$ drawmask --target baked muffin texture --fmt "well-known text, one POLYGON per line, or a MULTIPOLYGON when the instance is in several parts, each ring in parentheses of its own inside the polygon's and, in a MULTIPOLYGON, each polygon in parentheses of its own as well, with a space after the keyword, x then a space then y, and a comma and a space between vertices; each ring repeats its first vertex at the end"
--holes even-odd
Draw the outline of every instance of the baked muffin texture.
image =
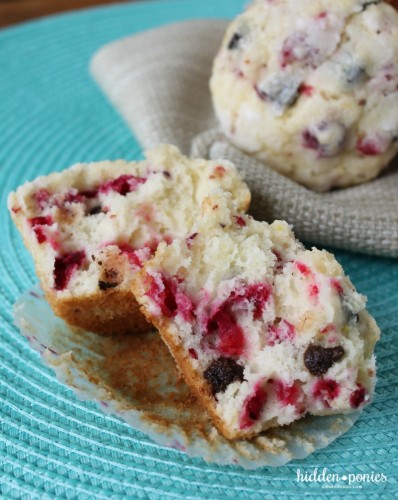
POLYGON ((398 12, 385 2, 358 0, 282 0, 274 1, 258 0, 231 24, 215 61, 210 84, 215 110, 224 133, 233 144, 262 160, 273 169, 316 191, 325 191, 335 187, 344 187, 364 182, 376 177, 398 152, 398 12))
POLYGON ((185 379, 222 434, 229 439, 250 438, 268 428, 288 424, 309 414, 326 415, 351 412, 362 408, 371 400, 375 384, 374 346, 379 337, 379 329, 365 308, 366 299, 356 291, 336 259, 328 252, 315 249, 307 250, 295 239, 289 224, 279 221, 272 223, 258 222, 236 210, 228 197, 223 194, 207 198, 203 215, 189 237, 160 244, 156 253, 134 277, 133 290, 144 314, 159 330, 185 379))
POLYGON ((141 162, 109 161, 87 164, 78 164, 62 172, 54 173, 23 185, 9 196, 8 204, 11 215, 35 261, 36 270, 47 299, 56 313, 71 325, 99 333, 122 333, 149 329, 148 324, 138 310, 137 304, 131 292, 131 279, 144 261, 152 255, 160 241, 171 241, 189 230, 199 212, 203 199, 215 189, 224 189, 232 194, 241 209, 247 210, 251 194, 230 162, 220 161, 191 160, 181 155, 174 146, 162 146, 146 154, 146 160, 141 162))

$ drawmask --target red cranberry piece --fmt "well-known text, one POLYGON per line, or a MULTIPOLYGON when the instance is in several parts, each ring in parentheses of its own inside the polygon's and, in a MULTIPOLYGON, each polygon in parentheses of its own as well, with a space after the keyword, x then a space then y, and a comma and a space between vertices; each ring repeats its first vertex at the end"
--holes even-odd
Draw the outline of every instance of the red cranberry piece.
POLYGON ((38 243, 41 244, 47 241, 47 236, 42 226, 34 226, 33 228, 34 234, 35 232, 36 238, 38 243))
POLYGON ((320 331, 320 333, 325 334, 336 330, 336 326, 333 324, 328 324, 327 326, 320 331))
POLYGON ((285 341, 291 341, 294 337, 296 332, 294 326, 290 323, 285 320, 281 320, 278 325, 273 325, 269 328, 268 333, 268 346, 274 346, 275 344, 279 344, 285 341))
POLYGON ((56 257, 54 265, 54 285, 55 289, 59 291, 64 290, 67 286, 73 274, 77 269, 81 267, 85 259, 85 251, 77 251, 71 253, 65 254, 61 256, 56 257))
POLYGON ((222 177, 225 173, 226 172, 226 168, 221 165, 219 165, 215 167, 214 172, 218 174, 218 175, 222 177))
POLYGON ((135 191, 140 184, 144 184, 147 180, 146 178, 142 178, 131 175, 123 175, 115 179, 112 179, 106 182, 99 187, 99 192, 106 194, 111 191, 115 191, 121 195, 124 196, 131 192, 135 191))
POLYGON ((144 261, 146 261, 150 259, 153 253, 149 250, 151 249, 145 249, 148 251, 144 252, 140 252, 136 251, 127 254, 128 259, 130 264, 134 267, 140 268, 140 270, 143 266, 144 261))
POLYGON ((96 189, 94 190, 85 190, 80 192, 79 194, 84 197, 88 199, 92 199, 96 197, 98 194, 98 190, 96 189))
POLYGON ((320 376, 325 374, 331 367, 335 363, 341 360, 345 353, 343 347, 339 346, 329 348, 325 348, 321 346, 317 345, 310 345, 306 350, 304 354, 304 364, 310 373, 315 376, 320 376))
POLYGON ((36 203, 41 210, 42 210, 49 204, 51 195, 50 196, 50 192, 43 188, 35 192, 33 196, 36 203))
POLYGON ((31 227, 45 225, 51 225, 53 224, 53 220, 51 216, 38 216, 40 217, 36 217, 28 219, 28 221, 31 226, 31 227))
POLYGON ((359 384, 357 389, 350 395, 350 404, 352 408, 357 408, 362 405, 365 401, 366 397, 366 391, 364 387, 359 384))
POLYGON ((294 383, 290 386, 279 380, 274 381, 275 393, 278 400, 281 404, 285 406, 290 405, 296 406, 298 400, 301 392, 298 384, 294 383))
POLYGON ((159 306, 163 315, 170 318, 176 316, 177 304, 175 298, 175 286, 170 287, 163 277, 159 277, 156 279, 152 278, 149 290, 148 289, 147 296, 149 297, 159 306), (159 282, 160 278, 162 285, 162 287, 159 282))
POLYGON ((243 353, 245 345, 245 339, 243 330, 237 323, 234 316, 234 311, 241 309, 248 311, 251 305, 252 308, 253 318, 257 320, 261 318, 264 309, 272 294, 272 289, 269 284, 261 283, 243 286, 239 289, 232 291, 227 300, 219 306, 213 314, 205 320, 204 333, 206 335, 213 333, 218 329, 219 342, 218 347, 221 353, 228 356, 238 356, 243 353))
POLYGON ((250 305, 252 306, 253 314, 253 318, 256 320, 260 319, 265 308, 272 295, 272 290, 271 286, 265 283, 257 283, 243 286, 236 290, 233 290, 227 300, 218 307, 217 309, 207 321, 207 334, 213 325, 214 328, 214 321, 218 313, 222 312, 227 313, 230 317, 233 316, 233 311, 240 310, 248 310, 250 305))
POLYGON ((39 217, 36 217, 28 219, 28 221, 34 232, 36 236, 36 238, 39 244, 41 244, 47 241, 47 236, 42 226, 48 226, 53 224, 53 220, 51 216, 43 216, 39 217))
POLYGON ((228 305, 234 308, 234 309, 244 307, 246 308, 246 304, 251 304, 253 307, 253 317, 256 321, 260 319, 266 306, 272 295, 272 290, 271 286, 265 283, 254 283, 256 284, 246 285, 239 290, 234 291, 231 293, 224 306, 228 305))
MULTIPOLYGON (((120 251, 124 254, 126 254, 130 261, 130 257, 133 263, 138 265, 138 262, 135 260, 139 258, 136 255, 136 250, 128 244, 126 243, 122 243, 124 244, 119 244, 117 245, 120 251)), ((140 262, 139 262, 140 264, 142 263, 140 262)))
POLYGON ((344 292, 343 288, 339 280, 335 278, 331 278, 330 283, 331 285, 334 289, 339 295, 342 295, 344 292))
POLYGON ((243 374, 244 370, 242 366, 237 363, 232 358, 220 357, 212 362, 204 372, 204 378, 211 384, 213 396, 214 395, 220 392, 224 392, 230 384, 236 381, 243 382, 243 374))
MULTIPOLYGON (((155 253, 161 240, 157 238, 153 238, 153 239, 145 243, 145 248, 148 248, 151 252, 152 256, 155 253)), ((171 243, 168 241, 166 236, 164 239, 169 245, 171 243)))
POLYGON ((84 197, 81 193, 70 191, 66 193, 64 197, 64 203, 83 203, 84 201, 84 197))
POLYGON ((149 248, 138 250, 133 248, 128 244, 119 244, 118 246, 121 252, 127 256, 129 262, 133 267, 142 268, 143 264, 143 260, 147 260, 152 256, 152 252, 149 248))
POLYGON ((274 265, 275 271, 276 272, 280 272, 283 268, 285 263, 283 258, 280 252, 279 253, 276 249, 272 249, 272 253, 275 255, 276 259, 275 266, 274 265))
POLYGON ((240 417, 240 429, 245 429, 249 428, 255 424, 259 419, 266 403, 267 399, 267 395, 263 388, 259 384, 255 389, 253 394, 248 397, 244 403, 242 413, 240 417))
MULTIPOLYGON (((168 246, 172 244, 174 240, 172 236, 167 235, 163 235, 165 236, 162 236, 162 241, 166 242, 168 246)), ((160 242, 158 239, 157 244, 158 245, 160 242)), ((155 252, 157 248, 158 247, 156 245, 155 252)))
POLYGON ((36 226, 32 228, 35 234, 37 242, 40 244, 41 244, 47 241, 47 237, 45 233, 45 232, 41 226, 36 226))
POLYGON ((177 313, 177 309, 178 307, 176 299, 176 283, 172 280, 164 276, 162 278, 164 289, 162 293, 163 303, 163 307, 165 315, 169 317, 174 317, 177 313))
POLYGON ((272 289, 269 285, 262 283, 257 284, 249 285, 246 290, 245 297, 253 306, 253 318, 258 321, 261 317, 266 306, 271 297, 272 293, 272 289))
POLYGON ((295 262, 295 266, 299 271, 299 272, 305 276, 311 276, 312 274, 312 272, 310 268, 305 264, 298 261, 295 262))
POLYGON ((198 355, 195 349, 191 348, 188 351, 190 357, 194 359, 198 359, 198 355))
POLYGON ((191 249, 194 239, 197 237, 198 233, 193 233, 187 238, 186 239, 186 244, 189 250, 190 249, 191 249))
POLYGON ((193 306, 192 302, 188 296, 177 289, 176 298, 177 305, 177 309, 178 313, 182 316, 185 321, 190 321, 192 320, 193 312, 193 306))
POLYGON ((226 171, 225 167, 221 166, 223 165, 219 165, 215 167, 213 173, 208 177, 211 179, 221 178, 225 175, 226 171))
POLYGON ((369 156, 376 156, 382 153, 383 152, 380 147, 380 145, 375 141, 367 138, 363 138, 358 141, 357 146, 356 146, 358 151, 364 155, 369 156))
POLYGON ((239 356, 243 353, 245 342, 244 334, 241 328, 235 321, 229 313, 221 310, 214 316, 213 321, 217 324, 219 341, 218 348, 221 353, 227 356, 239 356))
POLYGON ((308 149, 316 150, 320 150, 320 145, 319 141, 316 136, 312 134, 309 130, 305 130, 307 131, 304 131, 302 136, 303 138, 303 146, 308 149))
POLYGON ((237 224, 242 227, 246 226, 246 222, 242 216, 236 216, 234 217, 237 224))
MULTIPOLYGON (((142 268, 144 262, 150 259, 156 251, 160 241, 156 239, 147 242, 144 247, 139 249, 135 249, 128 244, 118 244, 120 251, 126 255, 131 265, 142 268)), ((169 243, 167 236, 163 239, 169 243)))
POLYGON ((152 299, 160 308, 163 315, 170 318, 174 317, 179 313, 185 321, 190 321, 192 318, 192 314, 193 306, 192 302, 186 294, 180 291, 176 277, 169 277, 165 275, 159 275, 156 279, 152 278, 149 290, 146 295, 152 299))
POLYGON ((309 287, 308 292, 311 299, 315 302, 317 301, 319 294, 319 287, 315 284, 310 284, 309 287))
POLYGON ((340 393, 340 387, 338 383, 334 380, 330 379, 322 379, 317 381, 313 387, 312 392, 313 396, 318 399, 322 400, 326 406, 330 406, 328 403, 338 397, 340 393))
POLYGON ((310 97, 313 95, 314 91, 315 90, 313 86, 303 83, 302 83, 299 88, 299 93, 306 96, 310 97))

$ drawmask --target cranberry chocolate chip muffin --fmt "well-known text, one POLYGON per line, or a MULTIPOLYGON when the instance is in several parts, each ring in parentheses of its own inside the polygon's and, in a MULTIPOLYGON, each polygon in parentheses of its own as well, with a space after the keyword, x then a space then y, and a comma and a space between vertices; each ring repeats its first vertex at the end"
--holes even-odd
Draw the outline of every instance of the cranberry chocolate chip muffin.
POLYGON ((371 400, 375 384, 375 369, 374 346, 379 337, 379 329, 365 308, 366 299, 356 291, 331 253, 315 249, 307 250, 295 238, 287 223, 279 221, 272 223, 258 222, 234 209, 226 196, 214 196, 205 201, 204 213, 191 235, 184 239, 175 239, 171 244, 161 243, 154 257, 145 264, 133 281, 133 290, 144 314, 159 330, 184 377, 223 435, 228 438, 249 438, 270 427, 289 424, 307 414, 326 415, 351 412, 364 407, 371 400))
POLYGON ((350 0, 329 1, 325 0, 259 0, 230 25, 219 53, 216 58, 210 83, 215 110, 224 132, 233 144, 264 161, 272 168, 317 192, 356 184, 375 178, 398 152, 398 13, 392 6, 380 1, 350 0))
POLYGON ((138 163, 121 161, 79 164, 59 173, 54 173, 23 185, 9 195, 9 209, 28 249, 33 255, 37 272, 47 298, 55 312, 70 324, 99 333, 118 333, 148 329, 148 324, 138 310, 138 306, 131 292, 131 277, 153 253, 160 241, 172 241, 175 237, 184 235, 195 221, 203 199, 217 187, 230 192, 242 210, 247 210, 250 198, 249 190, 240 179, 234 166, 227 161, 211 162, 184 158, 175 147, 163 146, 147 154, 147 160, 138 163))

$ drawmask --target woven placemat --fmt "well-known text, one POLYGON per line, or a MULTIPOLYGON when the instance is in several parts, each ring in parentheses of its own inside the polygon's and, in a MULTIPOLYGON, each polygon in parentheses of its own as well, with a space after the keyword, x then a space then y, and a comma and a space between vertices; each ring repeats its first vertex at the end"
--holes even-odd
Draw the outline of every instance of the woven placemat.
POLYGON ((305 460, 293 462, 281 468, 245 471, 237 467, 210 465, 199 459, 189 459, 184 453, 159 446, 115 417, 104 415, 96 405, 78 400, 72 392, 57 381, 52 371, 44 366, 12 324, 12 306, 18 297, 36 281, 31 261, 5 210, 7 193, 25 180, 63 168, 77 161, 141 157, 141 151, 128 129, 104 98, 88 74, 88 62, 98 48, 108 42, 137 31, 184 19, 214 17, 231 17, 241 10, 244 1, 232 0, 176 0, 163 2, 116 6, 51 18, 0 32, 0 224, 2 237, 0 247, 0 490, 3 498, 77 498, 81 499, 104 498, 254 498, 298 498, 304 494, 309 498, 391 498, 397 494, 398 448, 397 360, 398 352, 398 265, 395 261, 339 252, 337 256, 360 291, 369 296, 369 308, 382 328, 382 339, 378 345, 379 379, 374 405, 366 409, 353 429, 330 446, 305 460), (389 481, 382 483, 363 483, 361 489, 326 489, 322 483, 297 482, 297 469, 308 472, 325 467, 333 474, 385 474, 389 481))

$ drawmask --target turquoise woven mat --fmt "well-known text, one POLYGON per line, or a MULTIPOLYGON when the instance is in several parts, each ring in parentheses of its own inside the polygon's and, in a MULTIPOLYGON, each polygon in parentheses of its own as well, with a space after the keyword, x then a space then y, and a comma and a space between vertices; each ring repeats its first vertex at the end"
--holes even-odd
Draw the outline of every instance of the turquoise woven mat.
POLYGON ((295 462, 281 468, 246 471, 236 467, 215 466, 154 444, 150 439, 113 417, 104 415, 94 404, 79 401, 71 391, 58 383, 51 371, 44 367, 12 324, 12 305, 22 292, 36 281, 31 260, 13 226, 5 209, 7 193, 24 181, 77 162, 121 157, 138 158, 142 154, 139 147, 127 128, 101 94, 88 74, 88 63, 93 53, 108 41, 169 22, 198 17, 232 17, 241 10, 244 2, 240 0, 180 0, 117 6, 80 12, 26 24, 0 32, 0 239, 0 319, 1 323, 0 396, 1 400, 0 477, 3 498, 161 498, 297 498, 305 493, 310 498, 392 498, 398 496, 397 476, 398 464, 398 262, 339 252, 337 256, 360 291, 369 296, 369 308, 382 328, 382 339, 377 348, 379 379, 375 401, 364 413, 354 428, 326 449, 300 462, 295 462), (297 482, 297 469, 310 473, 316 468, 340 475, 384 473, 389 481, 378 483, 360 483, 361 489, 325 488, 323 483, 297 482))

